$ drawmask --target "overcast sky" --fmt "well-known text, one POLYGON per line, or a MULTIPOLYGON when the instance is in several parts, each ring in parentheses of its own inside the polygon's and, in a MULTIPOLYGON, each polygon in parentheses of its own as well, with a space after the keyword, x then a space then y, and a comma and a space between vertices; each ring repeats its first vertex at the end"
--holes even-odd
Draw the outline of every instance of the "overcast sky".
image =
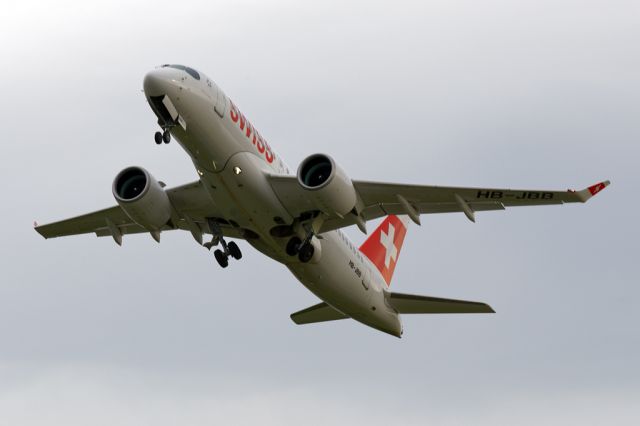
MULTIPOLYGON (((638 1, 344 1, 60 2, 5 0, 0 17, 2 160, 0 171, 4 223, 0 251, 0 425, 131 425, 290 424, 453 425, 636 424, 640 415, 640 287, 638 282, 640 118, 640 9, 638 1), (613 185, 585 205, 526 208, 479 214, 474 225, 461 214, 422 217, 423 226, 410 228, 392 286, 395 291, 489 302, 496 315, 444 316, 403 316, 405 335, 399 340, 351 321, 296 327, 288 314, 318 302, 287 270, 240 242, 245 257, 225 270, 187 233, 164 233, 160 246, 148 235, 126 237, 123 247, 91 235, 44 241, 32 228, 34 218, 43 223, 114 205, 110 182, 124 166, 141 164, 172 187, 198 178, 189 158, 177 143, 155 146, 156 120, 141 91, 144 73, 161 63, 185 63, 213 77, 292 168, 310 153, 329 152, 353 178, 429 184, 554 189, 581 188, 607 178, 613 185)), ((365 237, 355 228, 346 232, 359 244, 365 237)))

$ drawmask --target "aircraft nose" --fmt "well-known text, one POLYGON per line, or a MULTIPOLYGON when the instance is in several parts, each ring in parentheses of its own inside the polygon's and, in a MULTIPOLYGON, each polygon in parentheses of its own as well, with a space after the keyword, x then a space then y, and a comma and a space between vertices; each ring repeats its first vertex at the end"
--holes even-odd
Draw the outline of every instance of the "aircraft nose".
POLYGON ((171 85, 171 75, 165 69, 161 68, 150 71, 146 74, 143 81, 143 87, 146 97, 152 97, 161 96, 167 94, 171 85))

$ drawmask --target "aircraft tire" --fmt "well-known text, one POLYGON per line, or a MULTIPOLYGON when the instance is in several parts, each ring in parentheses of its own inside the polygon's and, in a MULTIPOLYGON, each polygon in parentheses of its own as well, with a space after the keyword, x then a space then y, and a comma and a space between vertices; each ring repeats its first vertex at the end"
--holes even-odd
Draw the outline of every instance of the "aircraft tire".
POLYGON ((228 260, 227 256, 220 250, 218 249, 214 251, 214 256, 219 264, 222 268, 226 268, 228 265, 228 260))
POLYGON ((302 242, 300 238, 296 236, 293 236, 288 242, 286 248, 286 253, 290 256, 294 256, 298 254, 300 249, 300 246, 302 242))
POLYGON ((227 246, 230 254, 234 259, 239 260, 242 258, 242 253, 240 249, 236 243, 232 241, 227 244, 227 246))
POLYGON ((155 142, 156 144, 160 145, 163 141, 163 136, 161 132, 156 132, 154 136, 155 142))
POLYGON ((171 140, 171 135, 169 131, 164 131, 163 135, 162 133, 162 138, 165 144, 168 144, 171 140))
POLYGON ((307 243, 300 248, 299 253, 299 259, 302 263, 306 263, 310 261, 314 254, 315 250, 314 246, 311 244, 307 243))

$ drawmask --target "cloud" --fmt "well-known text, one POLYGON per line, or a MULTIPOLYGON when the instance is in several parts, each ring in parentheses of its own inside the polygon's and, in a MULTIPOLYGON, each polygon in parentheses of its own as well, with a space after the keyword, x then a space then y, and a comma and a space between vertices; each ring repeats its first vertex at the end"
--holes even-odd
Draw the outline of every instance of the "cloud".
POLYGON ((192 375, 188 378, 161 374, 142 374, 138 371, 97 365, 76 365, 42 371, 19 383, 0 387, 0 408, 2 424, 27 426, 48 423, 73 425, 169 425, 182 424, 195 425, 228 424, 240 425, 327 424, 351 425, 355 424, 384 425, 392 424, 413 425, 433 424, 446 425, 472 424, 479 425, 509 424, 528 425, 608 424, 632 425, 640 414, 636 401, 640 392, 622 389, 570 389, 545 392, 527 390, 526 384, 509 394, 491 394, 492 384, 487 384, 488 393, 478 392, 471 399, 465 391, 456 396, 433 387, 421 395, 406 395, 406 389, 388 389, 384 392, 369 392, 357 387, 345 387, 340 383, 306 383, 300 386, 282 386, 274 382, 267 383, 240 376, 236 379, 192 375))
MULTIPOLYGON (((0 43, 3 137, 0 188, 4 191, 0 251, 0 423, 198 424, 233 419, 235 423, 452 424, 625 424, 637 417, 640 348, 637 274, 638 200, 640 141, 640 59, 630 48, 640 37, 637 1, 470 1, 393 2, 198 1, 165 7, 159 2, 108 2, 97 5, 72 1, 54 5, 44 1, 8 2, 0 17, 5 43, 0 43), (91 235, 45 241, 31 229, 32 220, 50 221, 113 205, 110 183, 120 168, 140 164, 172 187, 197 178, 192 162, 178 144, 155 146, 156 120, 140 91, 144 72, 163 62, 187 63, 216 80, 294 170, 301 158, 319 150, 333 155, 353 178, 443 185, 577 188, 609 177, 614 184, 587 204, 478 214, 476 225, 459 215, 431 215, 409 231, 393 284, 396 291, 489 302, 498 312, 491 316, 406 316, 404 338, 394 339, 351 321, 296 327, 287 315, 318 301, 283 268, 240 241, 245 258, 224 271, 187 233, 165 233, 159 246, 148 235, 126 237, 123 247, 91 235)), ((356 229, 345 230, 357 243, 364 238, 356 229)))

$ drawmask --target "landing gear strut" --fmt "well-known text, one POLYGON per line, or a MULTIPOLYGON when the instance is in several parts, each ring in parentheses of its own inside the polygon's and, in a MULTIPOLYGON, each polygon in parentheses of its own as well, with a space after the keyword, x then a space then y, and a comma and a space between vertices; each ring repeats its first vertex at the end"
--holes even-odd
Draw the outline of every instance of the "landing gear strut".
POLYGON ((213 247, 221 243, 222 249, 216 249, 214 252, 214 256, 216 260, 222 268, 226 268, 228 265, 229 256, 237 260, 242 259, 242 254, 240 249, 236 243, 232 241, 227 243, 224 238, 219 224, 213 220, 209 220, 209 226, 213 236, 211 242, 204 243, 204 247, 210 250, 213 247))

